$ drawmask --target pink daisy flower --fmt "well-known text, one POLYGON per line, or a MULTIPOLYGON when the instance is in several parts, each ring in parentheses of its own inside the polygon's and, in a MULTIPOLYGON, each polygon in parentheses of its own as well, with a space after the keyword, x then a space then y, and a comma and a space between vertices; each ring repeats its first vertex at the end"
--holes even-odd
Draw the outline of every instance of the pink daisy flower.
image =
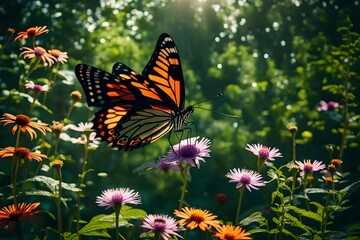
POLYGON ((226 174, 226 177, 230 178, 229 182, 233 182, 237 183, 236 188, 240 188, 244 186, 251 192, 251 189, 259 190, 258 189, 257 187, 264 186, 266 185, 264 181, 262 180, 262 176, 258 173, 254 171, 246 169, 237 169, 233 168, 235 169, 230 170, 230 172, 226 174))
POLYGON ((166 161, 171 162, 178 162, 176 163, 186 162, 193 166, 200 167, 200 161, 205 162, 204 157, 210 157, 209 150, 210 144, 210 140, 206 138, 194 137, 187 139, 183 140, 178 144, 174 145, 165 158, 166 161))
POLYGON ((282 157, 282 155, 279 151, 279 149, 274 148, 270 148, 261 144, 247 144, 247 146, 245 149, 251 152, 259 158, 261 159, 273 161, 275 157, 282 157))
POLYGON ((98 196, 96 202, 100 207, 105 207, 105 209, 107 209, 116 205, 120 205, 121 206, 127 204, 132 204, 136 205, 141 204, 141 201, 139 193, 132 190, 128 188, 117 188, 115 189, 108 189, 102 192, 101 196, 98 196))
POLYGON ((321 111, 330 111, 341 107, 339 103, 337 102, 332 101, 326 102, 322 100, 320 102, 320 106, 316 109, 320 112, 321 111))
POLYGON ((158 233, 161 237, 161 239, 168 240, 168 239, 173 237, 174 236, 181 238, 183 238, 176 232, 180 231, 180 229, 176 224, 176 220, 173 218, 166 215, 158 214, 149 214, 144 218, 142 227, 151 230, 148 232, 154 232, 156 236, 158 233))
POLYGON ((325 168, 326 168, 325 164, 322 164, 322 161, 319 161, 315 160, 312 164, 310 160, 304 160, 303 162, 297 161, 294 162, 299 166, 302 171, 300 174, 302 176, 304 176, 304 174, 311 174, 313 172, 321 170, 325 168))
POLYGON ((49 89, 48 85, 42 85, 34 84, 34 82, 33 81, 29 81, 29 82, 25 84, 25 87, 29 89, 33 89, 34 91, 41 92, 41 91, 48 92, 49 90, 49 89))

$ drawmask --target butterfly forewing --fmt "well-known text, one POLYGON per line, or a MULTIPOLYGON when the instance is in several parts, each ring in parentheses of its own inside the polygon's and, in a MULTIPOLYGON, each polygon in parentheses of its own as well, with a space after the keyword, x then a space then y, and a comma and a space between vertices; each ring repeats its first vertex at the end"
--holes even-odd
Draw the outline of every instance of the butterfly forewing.
POLYGON ((182 110, 184 107, 184 97, 185 93, 183 81, 183 75, 180 61, 180 57, 177 49, 173 40, 169 35, 164 33, 160 36, 156 46, 153 54, 143 71, 142 74, 150 83, 156 86, 159 90, 159 94, 162 98, 165 103, 165 105, 170 107, 175 110, 182 110))

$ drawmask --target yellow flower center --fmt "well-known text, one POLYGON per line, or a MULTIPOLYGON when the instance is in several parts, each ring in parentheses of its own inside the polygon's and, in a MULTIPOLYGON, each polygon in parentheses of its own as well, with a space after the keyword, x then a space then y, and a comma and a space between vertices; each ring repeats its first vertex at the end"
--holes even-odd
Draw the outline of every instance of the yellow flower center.
POLYGON ((196 223, 200 223, 204 221, 204 212, 198 209, 195 209, 192 213, 190 217, 190 220, 196 222, 196 223))
POLYGON ((26 159, 29 155, 30 154, 30 150, 28 148, 20 147, 18 149, 17 147, 14 151, 14 156, 16 156, 21 159, 26 159))
POLYGON ((15 122, 22 127, 25 126, 27 126, 31 121, 29 117, 25 115, 21 114, 20 114, 16 116, 15 122))

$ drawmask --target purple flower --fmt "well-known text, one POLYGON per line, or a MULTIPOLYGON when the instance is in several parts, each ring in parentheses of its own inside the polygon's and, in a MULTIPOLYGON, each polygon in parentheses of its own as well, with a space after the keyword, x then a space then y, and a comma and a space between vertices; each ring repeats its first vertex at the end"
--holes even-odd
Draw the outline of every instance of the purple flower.
POLYGON ((275 160, 274 157, 282 157, 282 155, 279 151, 279 149, 274 148, 270 148, 261 144, 247 144, 247 148, 244 148, 247 150, 251 152, 255 155, 260 159, 267 160, 271 160, 271 161, 275 160))
POLYGON ((340 107, 340 104, 337 102, 332 101, 326 102, 322 100, 320 102, 320 106, 316 109, 320 112, 321 111, 330 111, 340 107))
POLYGON ((105 209, 107 209, 116 205, 120 205, 121 206, 125 204, 133 204, 138 205, 136 204, 141 204, 140 196, 138 192, 135 192, 135 191, 128 188, 117 188, 115 189, 108 189, 102 192, 101 196, 98 196, 96 202, 100 207, 105 207, 105 209))
POLYGON ((237 169, 233 168, 235 169, 230 170, 230 172, 226 174, 226 177, 230 178, 229 182, 233 182, 237 183, 236 188, 239 188, 245 186, 251 193, 251 188, 258 190, 258 188, 256 187, 265 186, 265 182, 262 180, 262 176, 258 173, 254 171, 246 169, 237 169))
POLYGON ((325 168, 326 168, 325 164, 322 164, 322 161, 319 161, 315 160, 312 164, 310 160, 304 160, 303 162, 297 161, 294 162, 298 165, 302 171, 300 174, 302 176, 304 176, 304 174, 311 174, 313 172, 321 170, 325 168))
POLYGON ((175 219, 166 215, 158 214, 149 214, 144 218, 143 223, 144 224, 140 226, 147 229, 150 229, 150 232, 155 232, 153 233, 158 234, 163 238, 161 239, 167 240, 173 236, 178 236, 176 237, 183 238, 176 232, 180 231, 180 227, 177 227, 175 219))
POLYGON ((26 86, 24 87, 32 89, 35 91, 40 92, 45 91, 43 92, 48 92, 49 90, 49 86, 47 85, 42 85, 34 84, 34 82, 32 81, 30 81, 24 85, 26 86))
POLYGON ((159 171, 160 172, 175 171, 179 171, 179 167, 177 162, 172 161, 168 161, 167 158, 160 158, 158 162, 155 164, 154 169, 159 171))
POLYGON ((193 166, 200 167, 199 160, 205 162, 204 157, 210 157, 209 150, 210 144, 210 140, 206 138, 199 139, 201 137, 194 137, 183 140, 178 144, 174 145, 169 151, 167 156, 165 157, 166 161, 171 162, 175 162, 179 163, 186 162, 193 166))

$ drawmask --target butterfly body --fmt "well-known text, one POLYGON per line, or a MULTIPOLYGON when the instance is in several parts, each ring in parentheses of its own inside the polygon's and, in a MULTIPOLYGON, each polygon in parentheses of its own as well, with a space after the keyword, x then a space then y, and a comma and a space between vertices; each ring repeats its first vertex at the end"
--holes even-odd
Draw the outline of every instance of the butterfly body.
POLYGON ((88 105, 101 108, 95 115, 93 127, 102 141, 108 142, 112 147, 116 147, 120 150, 130 150, 142 147, 155 141, 163 136, 172 130, 180 130, 184 125, 188 124, 187 120, 190 114, 194 111, 193 107, 184 108, 184 98, 185 94, 184 83, 179 55, 174 42, 168 34, 162 34, 159 38, 153 54, 141 75, 122 63, 115 63, 111 73, 99 69, 85 64, 76 65, 75 72, 77 78, 83 87, 88 105))

